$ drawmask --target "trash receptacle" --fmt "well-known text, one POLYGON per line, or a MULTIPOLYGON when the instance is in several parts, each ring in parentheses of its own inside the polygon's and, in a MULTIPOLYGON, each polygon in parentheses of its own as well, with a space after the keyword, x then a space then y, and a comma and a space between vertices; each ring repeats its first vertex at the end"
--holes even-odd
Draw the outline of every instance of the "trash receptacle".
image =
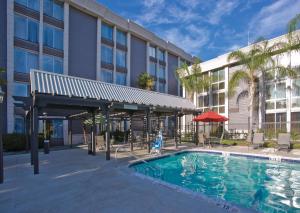
POLYGON ((44 152, 45 154, 49 154, 50 141, 48 140, 44 140, 44 152))

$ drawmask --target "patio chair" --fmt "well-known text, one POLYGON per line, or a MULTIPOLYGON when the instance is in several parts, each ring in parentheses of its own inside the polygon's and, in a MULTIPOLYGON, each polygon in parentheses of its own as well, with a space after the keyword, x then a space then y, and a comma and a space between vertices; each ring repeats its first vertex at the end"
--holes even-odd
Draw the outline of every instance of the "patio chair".
POLYGON ((96 140, 96 144, 99 149, 100 151, 100 149, 104 150, 105 148, 105 142, 103 134, 101 137, 101 135, 99 136, 95 136, 96 140))
POLYGON ((253 141, 252 146, 254 149, 257 148, 262 147, 264 143, 264 134, 262 133, 254 133, 253 137, 253 141))
POLYGON ((286 149, 289 150, 290 148, 290 134, 288 133, 279 133, 278 136, 277 144, 278 150, 282 149, 286 149))

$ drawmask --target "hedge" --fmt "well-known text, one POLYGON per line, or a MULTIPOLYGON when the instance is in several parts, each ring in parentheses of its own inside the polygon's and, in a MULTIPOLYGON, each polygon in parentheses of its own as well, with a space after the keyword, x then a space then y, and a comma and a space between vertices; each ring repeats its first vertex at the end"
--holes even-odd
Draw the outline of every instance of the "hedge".
MULTIPOLYGON (((24 151, 26 148, 26 135, 24 134, 13 133, 11 134, 7 134, 3 135, 3 147, 4 151, 10 152, 11 151, 24 151)), ((39 148, 43 148, 43 135, 39 135, 38 141, 39 145, 39 148)), ((29 147, 27 148, 30 148, 30 144, 29 142, 29 147)))

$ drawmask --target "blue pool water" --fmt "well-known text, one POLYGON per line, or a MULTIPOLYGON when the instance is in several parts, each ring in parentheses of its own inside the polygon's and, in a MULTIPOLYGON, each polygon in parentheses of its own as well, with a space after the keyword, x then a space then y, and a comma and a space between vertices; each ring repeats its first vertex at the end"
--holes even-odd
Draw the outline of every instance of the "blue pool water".
POLYGON ((141 163, 132 166, 136 172, 174 184, 206 195, 209 197, 222 199, 234 204, 248 208, 251 208, 263 212, 300 212, 300 164, 293 163, 275 162, 267 160, 232 156, 224 156, 216 154, 197 152, 185 152, 179 154, 150 161, 147 163, 141 163))

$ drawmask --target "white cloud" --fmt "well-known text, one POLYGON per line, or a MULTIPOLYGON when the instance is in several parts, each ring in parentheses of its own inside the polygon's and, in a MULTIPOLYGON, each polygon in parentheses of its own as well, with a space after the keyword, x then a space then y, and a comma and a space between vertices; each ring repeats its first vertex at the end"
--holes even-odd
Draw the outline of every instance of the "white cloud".
POLYGON ((258 14, 252 19, 249 25, 249 28, 251 35, 255 35, 253 39, 260 36, 269 36, 286 28, 288 21, 300 12, 300 1, 298 0, 278 0, 268 6, 262 8, 258 14))
POLYGON ((211 24, 218 24, 223 16, 228 15, 230 15, 233 10, 237 7, 239 3, 238 0, 222 0, 218 1, 214 9, 214 10, 211 11, 208 16, 208 22, 211 24))
POLYGON ((198 55, 202 47, 208 42, 209 36, 209 32, 206 30, 195 25, 191 24, 192 25, 187 25, 185 29, 181 28, 173 28, 166 31, 163 35, 164 38, 169 41, 180 47, 190 53, 198 55))

